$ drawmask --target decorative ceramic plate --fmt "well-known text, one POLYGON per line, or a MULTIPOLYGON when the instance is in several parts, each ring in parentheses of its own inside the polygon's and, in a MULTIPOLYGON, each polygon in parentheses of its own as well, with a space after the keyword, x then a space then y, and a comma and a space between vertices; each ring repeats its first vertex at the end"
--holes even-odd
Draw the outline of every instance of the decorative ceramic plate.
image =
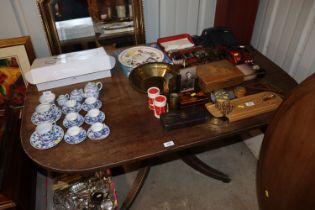
POLYGON ((42 114, 35 112, 32 114, 31 121, 34 125, 37 125, 44 121, 48 121, 53 123, 58 121, 60 118, 62 114, 61 110, 57 107, 54 108, 50 110, 52 111, 42 114))
POLYGON ((91 128, 88 129, 87 134, 88 138, 92 140, 101 140, 105 138, 110 134, 110 130, 108 126, 104 124, 102 125, 104 125, 103 129, 97 132, 93 132, 91 128))
POLYGON ((140 65, 145 63, 156 62, 162 62, 164 58, 164 55, 162 51, 152 47, 142 46, 139 46, 135 47, 129 48, 121 52, 118 57, 119 62, 124 65, 131 68, 134 68, 140 65))
POLYGON ((30 140, 30 143, 34 148, 42 150, 51 148, 57 145, 63 139, 64 133, 63 129, 60 127, 56 125, 54 125, 52 129, 53 129, 53 135, 48 139, 43 139, 36 131, 32 133, 30 140))
POLYGON ((87 135, 86 131, 83 129, 81 129, 80 133, 76 136, 71 136, 66 133, 64 137, 65 142, 69 144, 76 144, 80 143, 86 139, 87 135))

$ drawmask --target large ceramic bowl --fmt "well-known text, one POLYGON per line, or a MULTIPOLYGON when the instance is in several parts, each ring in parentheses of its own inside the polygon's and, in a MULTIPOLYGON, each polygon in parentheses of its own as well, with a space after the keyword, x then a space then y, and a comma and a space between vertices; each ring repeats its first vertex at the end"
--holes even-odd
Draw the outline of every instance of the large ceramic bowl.
POLYGON ((133 70, 131 72, 129 76, 129 79, 131 83, 134 88, 141 92, 146 93, 147 89, 154 86, 160 88, 161 92, 163 92, 163 84, 165 84, 165 81, 169 81, 168 82, 169 91, 174 92, 178 91, 177 90, 178 84, 178 76, 177 71, 173 70, 173 66, 169 64, 160 62, 157 62, 153 63, 149 63, 143 64, 137 67, 133 70))

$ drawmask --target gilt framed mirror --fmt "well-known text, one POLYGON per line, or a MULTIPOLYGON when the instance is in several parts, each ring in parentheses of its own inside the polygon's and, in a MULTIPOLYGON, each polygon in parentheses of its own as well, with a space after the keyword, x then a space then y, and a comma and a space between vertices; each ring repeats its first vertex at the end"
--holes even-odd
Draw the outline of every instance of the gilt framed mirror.
POLYGON ((105 45, 113 45, 116 47, 141 44, 145 42, 145 34, 143 12, 143 0, 36 0, 40 13, 50 49, 52 55, 94 48, 105 45))

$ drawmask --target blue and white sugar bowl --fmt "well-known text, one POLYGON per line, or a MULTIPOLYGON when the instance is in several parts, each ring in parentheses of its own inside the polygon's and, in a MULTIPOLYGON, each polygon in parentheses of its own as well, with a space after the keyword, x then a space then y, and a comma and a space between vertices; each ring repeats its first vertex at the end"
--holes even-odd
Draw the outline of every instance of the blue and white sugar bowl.
POLYGON ((76 101, 80 102, 82 101, 84 97, 84 93, 82 89, 73 89, 75 90, 71 91, 70 95, 70 99, 72 100, 76 100, 76 101))
POLYGON ((92 109, 97 109, 101 108, 102 104, 102 102, 98 99, 94 97, 88 97, 88 99, 87 97, 82 105, 82 109, 86 111, 88 111, 92 109))
POLYGON ((56 98, 55 94, 50 91, 44 91, 40 97, 39 98, 39 102, 43 104, 54 104, 55 98, 56 98))
POLYGON ((61 115, 62 114, 60 109, 54 104, 38 104, 40 105, 36 106, 35 111, 32 115, 31 120, 33 124, 37 125, 42 122, 44 121, 55 122, 60 119, 61 115))
POLYGON ((105 114, 101 111, 98 109, 93 109, 89 110, 85 116, 85 122, 90 125, 91 125, 98 122, 103 122, 105 119, 105 114))
POLYGON ((46 121, 40 123, 32 134, 30 138, 30 142, 33 147, 37 149, 48 149, 55 146, 62 140, 64 133, 63 129, 53 123, 46 121))
POLYGON ((70 98, 69 94, 61 94, 63 95, 59 95, 57 99, 57 102, 60 107, 63 107, 65 104, 70 98))
POLYGON ((110 130, 108 126, 103 123, 99 122, 92 124, 92 126, 88 129, 87 134, 88 138, 92 140, 101 140, 105 138, 110 134, 110 130))
POLYGON ((103 87, 102 83, 100 82, 89 82, 85 85, 84 90, 84 95, 86 98, 91 97, 99 98, 98 97, 100 92, 103 87))
POLYGON ((84 117, 78 113, 76 112, 71 112, 67 113, 63 121, 63 123, 64 127, 69 128, 73 126, 81 126, 84 122, 84 117))
POLYGON ((67 142, 69 144, 76 144, 80 143, 86 139, 87 135, 86 131, 81 127, 77 126, 73 126, 68 129, 64 137, 65 142, 67 142))
POLYGON ((65 114, 72 112, 79 112, 81 109, 81 103, 75 100, 71 99, 67 101, 62 108, 62 112, 65 114))

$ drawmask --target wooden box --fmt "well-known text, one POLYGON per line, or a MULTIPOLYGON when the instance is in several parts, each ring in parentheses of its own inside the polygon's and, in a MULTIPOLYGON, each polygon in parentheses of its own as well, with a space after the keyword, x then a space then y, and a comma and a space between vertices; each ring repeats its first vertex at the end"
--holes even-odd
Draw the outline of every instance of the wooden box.
POLYGON ((242 72, 233 65, 226 60, 219 60, 221 61, 217 61, 202 65, 197 66, 197 75, 199 79, 199 85, 201 89, 205 92, 208 92, 219 89, 233 86, 237 85, 243 82, 243 76, 242 72))

